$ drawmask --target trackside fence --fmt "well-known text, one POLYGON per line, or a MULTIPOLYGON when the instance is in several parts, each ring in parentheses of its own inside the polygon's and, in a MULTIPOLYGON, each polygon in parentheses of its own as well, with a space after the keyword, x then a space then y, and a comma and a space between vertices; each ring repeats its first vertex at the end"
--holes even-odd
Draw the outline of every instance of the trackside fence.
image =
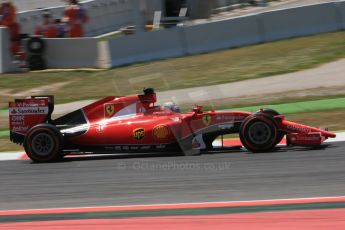
POLYGON ((203 24, 183 27, 180 27, 143 34, 136 34, 129 36, 114 39, 109 41, 110 57, 111 66, 114 67, 121 65, 170 57, 181 56, 249 45, 289 38, 342 30, 345 29, 345 1, 337 1, 333 2, 272 11, 203 24))
MULTIPOLYGON (((46 39, 47 47, 45 57, 48 68, 81 68, 85 67, 108 68, 140 62, 201 53, 273 41, 295 37, 310 35, 341 30, 345 29, 345 0, 272 11, 201 24, 141 33, 115 38, 108 41, 100 41, 95 38, 65 39, 46 39)), ((9 51, 7 40, 8 30, 0 29, 2 60, 0 67, 1 72, 10 72, 15 70, 9 60, 9 54, 3 54, 9 51)), ((27 15, 28 20, 35 15, 27 15)), ((84 4, 92 4, 92 1, 84 4)))

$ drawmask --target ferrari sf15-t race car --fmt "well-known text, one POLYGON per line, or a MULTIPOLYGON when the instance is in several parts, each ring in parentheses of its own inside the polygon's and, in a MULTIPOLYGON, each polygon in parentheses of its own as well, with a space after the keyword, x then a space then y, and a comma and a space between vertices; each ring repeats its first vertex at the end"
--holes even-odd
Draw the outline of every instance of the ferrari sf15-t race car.
POLYGON ((255 113, 236 111, 203 111, 202 106, 197 106, 190 112, 181 113, 175 103, 168 103, 163 106, 156 105, 156 94, 153 89, 147 88, 142 95, 120 96, 110 96, 56 119, 51 119, 54 108, 54 96, 33 96, 23 99, 17 99, 13 102, 9 102, 10 136, 12 142, 22 144, 28 156, 35 162, 47 162, 60 160, 67 154, 94 154, 172 152, 180 152, 186 155, 198 155, 204 151, 209 152, 216 151, 222 148, 213 145, 214 140, 218 137, 227 134, 238 133, 243 146, 250 152, 256 153, 261 152, 273 151, 278 143, 286 136, 287 145, 312 146, 319 146, 326 138, 335 138, 335 134, 325 130, 288 121, 276 111, 269 109, 261 109, 255 113))

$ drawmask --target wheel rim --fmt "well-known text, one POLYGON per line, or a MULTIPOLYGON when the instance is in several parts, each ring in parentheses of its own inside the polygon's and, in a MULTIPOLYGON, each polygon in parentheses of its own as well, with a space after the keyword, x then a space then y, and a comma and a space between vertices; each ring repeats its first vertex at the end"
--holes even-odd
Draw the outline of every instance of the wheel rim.
POLYGON ((53 138, 49 135, 45 133, 41 133, 37 135, 32 139, 32 148, 34 152, 35 153, 40 156, 45 156, 49 155, 52 151, 54 147, 54 143, 53 138))
POLYGON ((41 44, 38 42, 34 42, 31 44, 31 48, 37 50, 41 48, 41 44))
POLYGON ((250 126, 248 134, 249 134, 248 137, 251 142, 258 145, 262 145, 267 143, 270 140, 272 131, 271 130, 270 126, 264 122, 256 122, 250 126))

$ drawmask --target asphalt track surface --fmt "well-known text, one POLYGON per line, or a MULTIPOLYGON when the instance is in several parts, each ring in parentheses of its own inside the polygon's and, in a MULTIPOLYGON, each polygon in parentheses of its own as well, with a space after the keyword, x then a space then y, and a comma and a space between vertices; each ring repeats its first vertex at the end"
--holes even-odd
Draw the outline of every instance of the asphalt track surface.
POLYGON ((227 201, 315 197, 341 196, 345 195, 345 142, 332 143, 326 148, 311 150, 297 148, 288 151, 282 148, 276 153, 246 154, 242 152, 230 152, 187 157, 182 156, 134 157, 121 157, 117 156, 81 159, 77 158, 58 163, 42 164, 35 164, 30 161, 0 161, 0 210, 98 206, 144 204, 227 201))

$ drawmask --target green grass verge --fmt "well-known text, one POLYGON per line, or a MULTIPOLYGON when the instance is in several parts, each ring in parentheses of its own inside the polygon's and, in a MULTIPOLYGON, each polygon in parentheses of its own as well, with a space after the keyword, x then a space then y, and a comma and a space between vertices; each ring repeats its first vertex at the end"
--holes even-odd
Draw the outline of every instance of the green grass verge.
POLYGON ((0 74, 0 107, 5 107, 8 100, 12 99, 14 93, 32 94, 29 90, 34 89, 35 94, 55 94, 57 103, 60 103, 88 99, 94 99, 110 95, 125 95, 139 92, 144 87, 150 86, 160 91, 182 88, 219 84, 269 76, 284 73, 293 72, 313 67, 345 57, 345 32, 336 32, 286 40, 256 45, 204 54, 138 64, 102 71, 92 71, 84 70, 69 72, 34 72, 19 74, 0 74), (60 87, 55 83, 67 83, 60 87))
POLYGON ((278 111, 283 114, 301 113, 310 112, 333 110, 340 109, 344 109, 345 107, 345 99, 344 97, 342 98, 328 99, 311 101, 297 102, 291 103, 267 105, 253 106, 234 108, 231 110, 237 110, 253 112, 257 111, 260 108, 270 108, 278 111))
POLYGON ((9 131, 7 130, 0 130, 0 139, 4 139, 9 138, 9 131))

